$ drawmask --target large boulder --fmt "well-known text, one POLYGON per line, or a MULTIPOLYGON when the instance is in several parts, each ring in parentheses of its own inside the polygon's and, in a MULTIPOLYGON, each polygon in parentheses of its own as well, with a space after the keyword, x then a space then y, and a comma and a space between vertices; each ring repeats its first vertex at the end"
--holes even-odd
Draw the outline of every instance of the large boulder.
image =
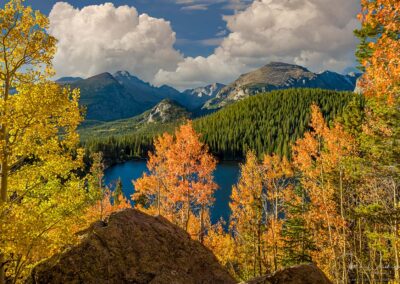
POLYGON ((200 243, 191 239, 186 232, 161 217, 152 217, 133 209, 129 209, 111 215, 108 220, 102 225, 98 223, 89 230, 83 240, 76 246, 61 254, 57 255, 35 267, 29 280, 30 283, 111 283, 177 283, 208 283, 213 284, 224 283, 235 283, 234 279, 225 271, 211 252, 200 243))
POLYGON ((257 278, 242 284, 330 284, 332 283, 321 270, 314 265, 310 264, 308 265, 301 265, 288 268, 279 271, 274 274, 269 276, 265 276, 257 278))

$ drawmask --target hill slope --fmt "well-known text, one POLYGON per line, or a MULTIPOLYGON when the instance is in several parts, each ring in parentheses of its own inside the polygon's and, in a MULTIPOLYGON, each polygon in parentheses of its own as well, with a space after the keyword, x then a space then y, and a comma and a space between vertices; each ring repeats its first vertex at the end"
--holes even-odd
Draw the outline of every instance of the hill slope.
POLYGON ((361 98, 351 93, 317 89, 289 89, 287 90, 278 90, 250 97, 226 107, 215 113, 195 121, 194 125, 197 131, 201 133, 205 142, 209 145, 210 149, 215 155, 227 159, 241 159, 249 149, 255 150, 257 154, 266 153, 276 153, 280 155, 290 156, 290 144, 303 135, 308 128, 310 117, 310 106, 314 103, 318 105, 327 119, 331 120, 341 114, 346 105, 352 100, 361 98))
POLYGON ((208 109, 217 109, 252 95, 273 90, 295 88, 317 88, 342 91, 353 91, 355 87, 358 74, 343 75, 328 71, 318 74, 312 72, 301 66, 277 62, 273 62, 258 69, 240 76, 237 80, 225 87, 212 99, 206 102, 203 108, 208 109))
MULTIPOLYGON (((275 152, 280 155, 290 156, 290 144, 303 135, 308 128, 311 104, 316 103, 321 109, 326 118, 330 120, 342 114, 343 110, 350 101, 355 100, 361 103, 361 97, 353 93, 314 89, 290 89, 275 91, 250 97, 229 106, 210 115, 194 120, 194 127, 202 136, 203 141, 208 145, 212 153, 222 159, 242 159, 246 151, 253 148, 258 154, 275 152)), ((154 137, 164 132, 172 132, 184 119, 162 124, 148 123, 136 129, 128 119, 117 123, 121 125, 106 123, 108 128, 122 129, 122 131, 94 132, 86 136, 86 147, 92 152, 102 151, 110 162, 121 161, 137 157, 145 158, 148 151, 153 149, 152 143, 154 137), (129 127, 120 127, 126 122, 129 127)), ((102 127, 93 129, 104 129, 102 127)))
POLYGON ((130 118, 108 122, 98 123, 94 125, 85 125, 79 129, 82 141, 85 141, 91 138, 96 138, 126 135, 131 133, 146 132, 154 133, 156 128, 164 129, 163 125, 171 123, 176 123, 190 117, 190 113, 185 108, 175 101, 168 99, 164 99, 151 109, 139 115, 130 118))

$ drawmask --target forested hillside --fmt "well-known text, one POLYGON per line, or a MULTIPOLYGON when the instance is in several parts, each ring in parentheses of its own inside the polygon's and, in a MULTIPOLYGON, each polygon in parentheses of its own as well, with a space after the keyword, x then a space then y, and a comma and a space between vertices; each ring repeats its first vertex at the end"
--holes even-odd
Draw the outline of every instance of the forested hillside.
POLYGON ((357 99, 361 108, 361 97, 349 92, 340 92, 317 89, 290 89, 276 91, 251 97, 227 107, 216 113, 195 121, 194 125, 196 130, 202 134, 202 138, 214 154, 226 159, 241 159, 249 149, 255 150, 258 155, 265 153, 275 153, 286 156, 290 156, 290 144, 303 135, 308 126, 310 119, 310 106, 314 103, 320 107, 326 119, 330 121, 340 115, 348 103, 357 99))
MULTIPOLYGON (((290 144, 302 135, 307 130, 310 118, 310 106, 314 103, 320 107, 326 119, 330 121, 341 114, 348 103, 353 100, 357 101, 356 105, 361 109, 362 105, 361 97, 349 92, 340 92, 317 89, 290 89, 288 90, 280 90, 247 98, 215 113, 198 119, 194 121, 194 128, 201 134, 201 138, 209 147, 211 152, 221 159, 233 160, 241 160, 249 149, 254 149, 259 156, 265 153, 275 153, 286 156, 290 156, 290 144)), ((86 148, 91 152, 102 151, 107 161, 111 163, 123 161, 134 158, 146 158, 149 150, 153 149, 152 144, 154 138, 165 131, 172 132, 183 120, 162 124, 147 124, 136 130, 133 119, 125 121, 132 123, 132 127, 124 127, 124 131, 116 131, 124 121, 116 123, 108 123, 104 126, 113 130, 109 133, 126 133, 117 135, 101 135, 96 134, 85 140, 86 148)), ((88 137, 87 130, 82 132, 84 137, 88 137)))

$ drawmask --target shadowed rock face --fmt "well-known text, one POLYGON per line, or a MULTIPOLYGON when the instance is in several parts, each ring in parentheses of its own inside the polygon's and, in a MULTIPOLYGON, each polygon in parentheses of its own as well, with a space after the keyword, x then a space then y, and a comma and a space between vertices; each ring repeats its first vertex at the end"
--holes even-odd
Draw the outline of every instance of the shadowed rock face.
POLYGON ((242 284, 330 284, 332 283, 325 275, 320 269, 315 266, 310 264, 311 265, 301 265, 292 267, 279 271, 274 274, 270 276, 266 276, 257 278, 242 284))
POLYGON ((213 254, 201 244, 191 239, 186 232, 161 217, 152 217, 133 209, 129 209, 111 215, 108 221, 102 225, 92 226, 87 235, 81 243, 73 248, 42 263, 33 269, 29 283, 139 283, 173 283, 177 284, 204 283, 216 284, 221 283, 236 283, 233 279, 220 265, 213 254))

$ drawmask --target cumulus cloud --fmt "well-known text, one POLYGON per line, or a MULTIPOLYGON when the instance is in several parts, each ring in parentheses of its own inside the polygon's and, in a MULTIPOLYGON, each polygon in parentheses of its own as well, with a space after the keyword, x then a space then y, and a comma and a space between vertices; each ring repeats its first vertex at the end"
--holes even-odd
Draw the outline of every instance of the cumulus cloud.
POLYGON ((199 10, 203 11, 207 10, 209 6, 217 4, 223 4, 223 9, 228 10, 233 10, 238 11, 243 9, 247 7, 253 0, 171 0, 175 3, 179 5, 183 5, 182 9, 180 10, 187 11, 199 10))
POLYGON ((336 0, 334 5, 328 0, 256 0, 248 8, 231 16, 225 16, 225 21, 230 32, 211 56, 194 58, 190 57, 179 63, 175 71, 160 70, 157 74, 154 81, 158 84, 169 83, 181 88, 196 85, 200 85, 216 81, 227 83, 233 80, 241 73, 272 61, 281 61, 303 65, 314 71, 321 71, 327 69, 341 71, 355 62, 353 56, 356 40, 353 35, 353 31, 358 25, 356 15, 359 8, 359 1, 336 0))
POLYGON ((126 6, 115 7, 110 3, 99 5, 87 6, 81 9, 77 9, 67 3, 60 2, 55 4, 49 16, 50 20, 49 33, 53 35, 59 40, 58 49, 53 62, 59 76, 80 76, 85 77, 107 71, 112 72, 119 70, 127 70, 137 75, 145 80, 152 81, 155 75, 160 69, 171 71, 176 69, 178 63, 182 61, 183 57, 173 46, 176 40, 176 36, 168 21, 151 17, 146 14, 139 15, 135 8, 126 6))
POLYGON ((218 33, 215 38, 199 40, 198 44, 211 46, 218 45, 213 54, 207 57, 184 57, 174 47, 177 38, 168 21, 151 17, 145 14, 139 15, 135 8, 126 6, 116 7, 110 4, 87 6, 79 10, 66 3, 57 3, 50 14, 50 27, 49 32, 59 39, 58 50, 54 60, 54 65, 60 76, 87 76, 107 71, 127 70, 156 85, 168 84, 180 89, 199 86, 215 82, 229 83, 243 73, 259 67, 271 61, 280 61, 302 65, 314 71, 331 70, 340 71, 354 64, 354 50, 357 43, 352 31, 359 25, 355 17, 359 8, 359 0, 336 0, 334 6, 331 0, 255 0, 248 6, 249 0, 170 0, 184 6, 203 5, 207 6, 217 2, 243 9, 230 16, 224 16, 227 32, 218 33))
POLYGON ((183 11, 204 11, 208 10, 208 6, 204 4, 196 4, 194 5, 184 6, 180 9, 183 11))

